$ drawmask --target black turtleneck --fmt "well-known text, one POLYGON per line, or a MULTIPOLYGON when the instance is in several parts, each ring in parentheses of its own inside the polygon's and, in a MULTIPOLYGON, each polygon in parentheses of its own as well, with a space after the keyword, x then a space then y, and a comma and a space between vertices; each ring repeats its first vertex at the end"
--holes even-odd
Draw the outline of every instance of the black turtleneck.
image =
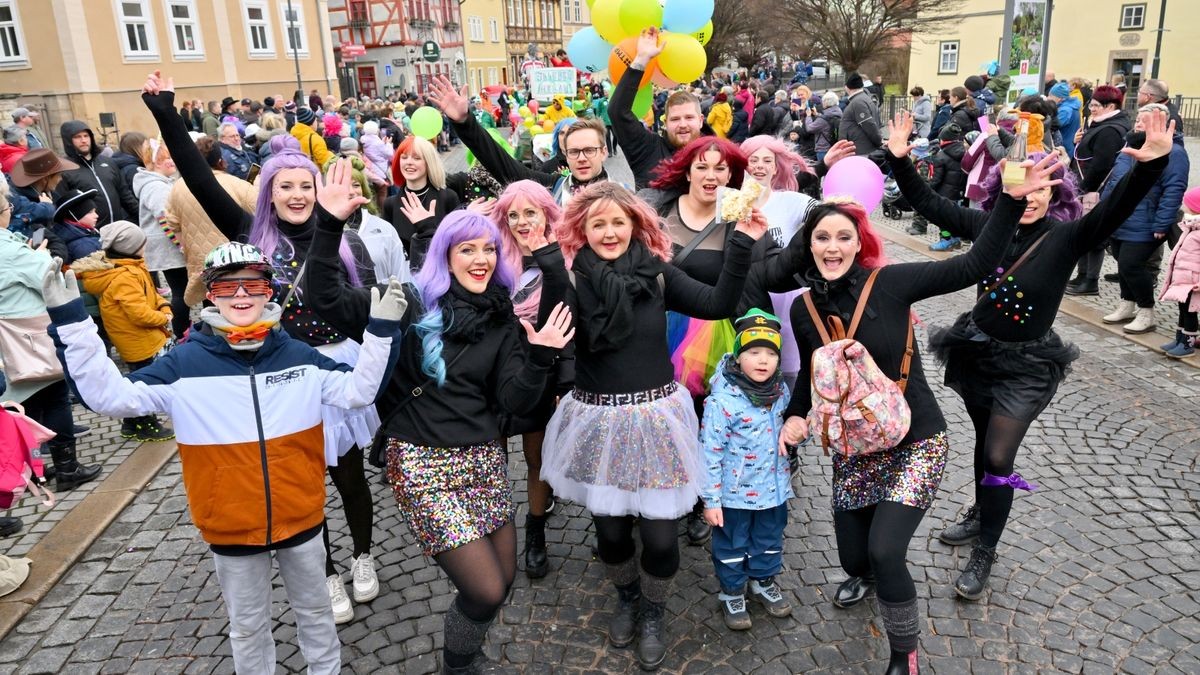
MULTIPOLYGON (((1002 194, 974 246, 965 254, 938 261, 887 265, 880 270, 857 332, 854 338, 864 345, 884 374, 895 380, 899 379, 909 323, 913 320, 911 306, 920 300, 966 288, 995 266, 1002 256, 1024 210, 1025 202, 1002 194)), ((840 316, 844 326, 849 327, 859 296, 871 270, 856 265, 837 280, 825 280, 815 267, 808 264, 798 280, 808 287, 823 322, 830 315, 840 316)), ((918 346, 914 340, 914 351, 905 398, 913 412, 910 432, 900 444, 906 444, 932 436, 946 429, 945 420, 924 375, 918 346)), ((803 301, 798 300, 791 305, 791 320, 801 359, 801 370, 796 381, 807 382, 811 379, 811 354, 823 344, 803 301)), ((811 397, 802 389, 792 397, 786 416, 806 416, 811 407, 811 397)), ((790 248, 803 246, 794 238, 790 248)))
MULTIPOLYGON (((1037 339, 1050 332, 1074 265, 1083 254, 1100 246, 1131 216, 1166 168, 1169 158, 1165 156, 1148 163, 1138 163, 1116 186, 1107 198, 1081 219, 1063 222, 1046 217, 1034 223, 1021 226, 1000 260, 977 279, 980 294, 1003 276, 1003 281, 987 302, 980 302, 973 308, 973 318, 980 329, 995 339, 1008 342, 1023 342, 1037 339), (999 271, 1008 269, 1046 232, 1047 237, 1012 277, 999 271)), ((920 177, 909 160, 896 158, 889 153, 888 158, 904 196, 917 211, 931 222, 955 235, 977 239, 989 218, 986 212, 964 208, 934 193, 920 177)))
MULTIPOLYGON (((211 220, 228 239, 248 243, 254 215, 247 212, 224 190, 192 141, 181 119, 173 107, 173 92, 163 92, 157 96, 143 95, 143 99, 154 116, 166 145, 186 186, 211 220)), ((273 254, 273 264, 278 274, 274 302, 282 304, 299 273, 311 244, 320 207, 315 205, 313 213, 305 223, 294 224, 278 219, 278 228, 293 248, 290 254, 285 247, 273 254)), ((303 294, 296 293, 286 308, 280 323, 291 336, 313 346, 340 342, 346 337, 320 318, 304 302, 303 294)), ((374 268, 364 243, 354 231, 346 231, 345 236, 356 264, 360 285, 374 284, 374 268)), ((341 279, 349 280, 345 267, 339 264, 335 274, 341 279)))
POLYGON ((424 260, 425 254, 438 225, 444 217, 458 208, 460 204, 457 194, 449 188, 438 189, 427 183, 425 187, 419 190, 412 190, 406 187, 402 188, 400 193, 388 198, 384 203, 381 217, 391 223, 398 233, 412 269, 419 269, 424 260), (432 209, 434 215, 414 223, 402 212, 406 192, 415 195, 424 207, 432 209))

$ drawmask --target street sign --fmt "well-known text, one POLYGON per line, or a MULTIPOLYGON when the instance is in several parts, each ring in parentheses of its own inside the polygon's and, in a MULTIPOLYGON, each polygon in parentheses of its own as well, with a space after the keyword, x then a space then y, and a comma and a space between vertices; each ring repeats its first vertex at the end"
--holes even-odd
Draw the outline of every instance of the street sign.
POLYGON ((404 67, 406 64, 406 60, 402 58, 393 58, 392 61, 392 65, 399 67, 404 67))
POLYGON ((384 64, 384 69, 385 75, 390 77, 393 74, 392 65, 388 64, 384 64))
POLYGON ((340 45, 341 54, 343 58, 353 58, 366 55, 366 46, 345 42, 340 45))
POLYGON ((540 100, 549 100, 560 93, 568 98, 574 98, 577 92, 577 71, 573 68, 550 68, 545 67, 529 70, 530 88, 533 97, 540 100))
POLYGON ((439 61, 441 54, 439 45, 435 42, 431 41, 426 41, 422 47, 422 58, 427 62, 433 63, 439 61))

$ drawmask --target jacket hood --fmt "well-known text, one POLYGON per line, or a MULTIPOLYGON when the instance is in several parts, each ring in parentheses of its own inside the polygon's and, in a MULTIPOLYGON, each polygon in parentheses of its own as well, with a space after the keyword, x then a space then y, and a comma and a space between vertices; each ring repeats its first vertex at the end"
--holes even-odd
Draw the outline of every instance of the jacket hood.
POLYGON ((85 257, 77 259, 71 264, 71 268, 79 275, 95 273, 114 269, 115 265, 106 258, 103 251, 96 251, 85 257))
POLYGON ((716 367, 715 371, 710 379, 711 391, 712 394, 722 394, 737 397, 746 397, 743 391, 736 385, 729 381, 725 373, 728 362, 734 359, 733 353, 726 353, 716 367))
POLYGON ((134 192, 135 196, 140 196, 140 192, 146 185, 158 182, 170 184, 174 182, 172 178, 143 168, 139 168, 134 175, 131 182, 131 188, 134 192))
POLYGON ((963 142, 953 141, 942 146, 940 151, 955 160, 961 162, 966 152, 966 147, 963 142))
POLYGON ((124 152, 116 152, 112 154, 112 159, 119 168, 124 168, 131 165, 139 167, 143 166, 141 158, 135 156, 124 152))
POLYGON ((85 291, 98 297, 104 294, 108 287, 123 275, 130 273, 137 273, 140 267, 144 272, 145 268, 143 259, 123 258, 111 259, 104 257, 104 251, 98 251, 72 263, 72 268, 79 274, 85 291), (80 273, 78 264, 86 259, 91 269, 80 273))
POLYGON ((70 120, 62 124, 60 128, 60 133, 66 156, 74 161, 88 161, 75 148, 71 140, 73 136, 81 132, 86 131, 89 135, 91 139, 91 144, 89 152, 89 156, 94 158, 100 155, 100 149, 95 140, 95 135, 92 129, 84 122, 77 120, 70 120))
POLYGON ((843 115, 843 110, 838 106, 831 106, 822 110, 821 116, 830 119, 840 119, 843 115))

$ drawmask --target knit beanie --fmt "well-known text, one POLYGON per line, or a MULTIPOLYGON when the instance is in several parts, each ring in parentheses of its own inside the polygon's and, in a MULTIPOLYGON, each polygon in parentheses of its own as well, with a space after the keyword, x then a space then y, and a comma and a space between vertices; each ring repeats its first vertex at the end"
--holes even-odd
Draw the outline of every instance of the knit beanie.
POLYGON ((340 135, 343 124, 341 118, 336 114, 327 114, 323 117, 324 129, 324 134, 327 136, 331 136, 340 135))
POLYGON ((1183 199, 1183 205, 1191 215, 1200 215, 1200 186, 1196 186, 1191 188, 1185 192, 1183 199))
POLYGON ((781 352, 782 340, 780 331, 782 326, 781 321, 774 315, 758 309, 753 309, 734 321, 736 334, 733 347, 735 357, 750 348, 759 346, 771 348, 777 353, 781 352))
POLYGON ((297 109, 296 114, 296 122, 310 126, 315 122, 316 116, 312 109, 306 106, 302 106, 297 109))
POLYGON ((1060 81, 1050 89, 1049 95, 1062 99, 1067 99, 1070 95, 1070 89, 1068 83, 1060 81))
POLYGON ((349 137, 343 137, 340 142, 339 151, 342 153, 351 153, 359 151, 358 141, 356 139, 349 137))
POLYGON ((846 77, 845 84, 845 88, 850 89, 862 89, 864 84, 863 77, 858 73, 851 73, 846 77))
POLYGON ((297 113, 297 106, 295 102, 288 100, 283 106, 283 110, 286 112, 297 113))
POLYGON ((146 242, 146 236, 139 226, 129 221, 119 220, 99 228, 101 246, 104 250, 130 256, 135 255, 146 242))

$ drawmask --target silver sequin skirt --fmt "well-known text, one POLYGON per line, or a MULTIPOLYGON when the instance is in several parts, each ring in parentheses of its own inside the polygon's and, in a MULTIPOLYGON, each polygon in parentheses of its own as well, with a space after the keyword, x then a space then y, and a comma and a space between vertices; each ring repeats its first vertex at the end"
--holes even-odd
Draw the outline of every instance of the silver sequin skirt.
POLYGON ((872 454, 847 457, 835 454, 833 458, 833 510, 848 511, 862 508, 882 502, 894 502, 922 509, 928 509, 937 493, 946 463, 949 446, 947 434, 942 432, 931 437, 886 451, 872 454))

